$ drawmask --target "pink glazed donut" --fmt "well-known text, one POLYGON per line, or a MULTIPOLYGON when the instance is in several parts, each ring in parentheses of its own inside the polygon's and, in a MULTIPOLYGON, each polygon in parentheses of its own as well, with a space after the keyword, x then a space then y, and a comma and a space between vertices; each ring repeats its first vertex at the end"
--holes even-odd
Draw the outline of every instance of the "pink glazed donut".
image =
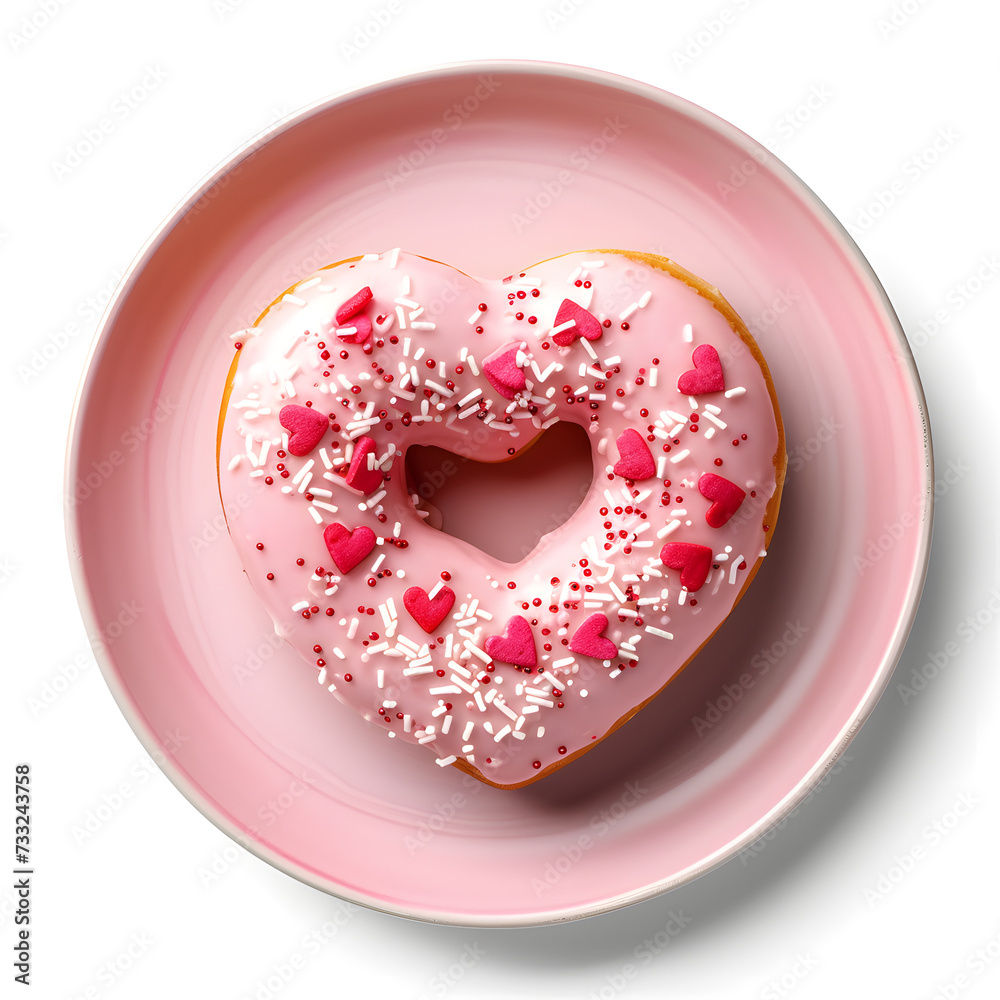
MULTIPOLYGON (((250 489, 251 501, 228 527, 243 568, 280 634, 311 664, 322 687, 394 739, 425 746, 441 766, 454 765, 497 788, 516 788, 537 780, 591 749, 661 691, 701 649, 737 603, 762 562, 775 524, 787 457, 778 405, 765 361, 745 326, 716 289, 664 257, 612 250, 580 251, 552 258, 501 280, 478 280, 442 263, 396 249, 337 262, 298 282, 270 305, 250 330, 241 331, 220 414, 217 463, 223 506, 250 489), (559 420, 582 425, 589 437, 595 475, 580 507, 518 563, 507 563, 432 526, 404 466, 408 447, 429 444, 481 462, 500 462, 519 455, 559 420)), ((527 491, 520 514, 541 523, 552 514, 527 491)), ((486 501, 480 516, 502 522, 486 501)))

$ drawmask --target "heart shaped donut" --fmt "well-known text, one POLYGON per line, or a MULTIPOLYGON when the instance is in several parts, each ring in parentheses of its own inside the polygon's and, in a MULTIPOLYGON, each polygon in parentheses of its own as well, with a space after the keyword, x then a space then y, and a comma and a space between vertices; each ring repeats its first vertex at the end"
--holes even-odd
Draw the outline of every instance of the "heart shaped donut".
MULTIPOLYGON (((726 618, 760 566, 773 530, 785 471, 784 437, 777 402, 764 359, 742 322, 716 289, 664 257, 620 251, 579 251, 544 261, 501 280, 477 280, 445 264, 397 250, 342 260, 302 280, 273 302, 250 330, 242 331, 223 399, 218 445, 220 493, 225 509, 240 496, 241 516, 228 526, 241 563, 277 629, 315 669, 321 686, 394 738, 428 747, 441 767, 453 764, 496 788, 515 788, 536 780, 597 745, 675 678, 726 618), (575 421, 589 434, 595 476, 580 507, 518 564, 506 563, 426 523, 420 496, 408 488, 404 456, 411 445, 434 445, 466 458, 496 463, 520 454, 557 421, 575 421)), ((517 516, 551 524, 551 511, 527 489, 517 516)), ((489 525, 500 516, 486 501, 480 513, 489 525)))

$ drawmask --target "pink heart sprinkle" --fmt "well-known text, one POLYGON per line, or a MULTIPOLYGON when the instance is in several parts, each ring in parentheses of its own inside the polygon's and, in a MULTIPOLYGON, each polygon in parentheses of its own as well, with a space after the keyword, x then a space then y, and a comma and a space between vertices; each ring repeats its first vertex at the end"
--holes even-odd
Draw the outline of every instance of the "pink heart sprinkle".
POLYGON ((602 328, 600 321, 588 311, 575 302, 567 298, 562 301, 555 318, 553 328, 557 328, 563 324, 572 321, 574 325, 552 335, 552 341, 561 346, 570 346, 578 337, 583 337, 589 340, 594 340, 601 336, 602 328))
POLYGON ((362 315, 354 318, 348 326, 337 327, 334 331, 335 335, 346 343, 356 343, 363 344, 372 335, 372 321, 366 316, 362 315))
POLYGON ((661 549, 660 558, 665 566, 681 571, 680 583, 687 591, 692 592, 699 590, 706 580, 712 564, 713 552, 711 548, 703 545, 691 543, 668 543, 661 549))
POLYGON ((324 529, 324 540, 330 554, 341 573, 346 574, 360 563, 375 548, 376 536, 372 529, 363 525, 351 530, 339 523, 333 522, 324 529))
POLYGON ((376 453, 376 442, 368 436, 363 436, 356 442, 350 466, 345 480, 348 486, 362 491, 367 497, 383 484, 383 471, 378 468, 370 469, 368 463, 368 455, 376 453))
POLYGON ((509 400, 513 400, 516 394, 524 389, 526 385, 525 373, 517 364, 517 354, 523 349, 521 344, 517 344, 509 347, 501 348, 486 358, 482 365, 482 369, 487 378, 500 395, 509 400))
POLYGON ((619 461, 615 464, 613 470, 615 474, 634 481, 645 480, 655 475, 655 463, 649 448, 641 435, 633 429, 628 428, 619 435, 616 442, 620 457, 619 461))
POLYGON ((502 635, 493 635, 486 638, 485 649, 487 654, 496 660, 517 666, 533 668, 537 663, 537 653, 531 628, 527 620, 519 615, 514 615, 507 621, 502 635))
POLYGON ((403 597, 404 606, 419 626, 427 633, 433 633, 449 613, 455 601, 455 594, 448 586, 442 586, 432 600, 422 587, 412 586, 405 591, 403 597))
POLYGON ((342 324, 356 315, 372 301, 373 294, 369 286, 365 286, 356 293, 339 307, 335 316, 337 324, 342 324))
POLYGON ((299 457, 306 455, 321 441, 329 425, 328 416, 312 408, 294 404, 287 404, 279 411, 279 421, 282 427, 289 431, 288 450, 292 455, 299 457))
POLYGON ((694 349, 692 357, 694 368, 683 373, 678 379, 677 386, 679 391, 687 395, 698 395, 706 393, 723 391, 725 387, 724 379, 720 357, 715 347, 703 343, 694 349))
POLYGON ((746 497, 746 492, 734 483, 723 477, 710 473, 705 473, 699 478, 698 488, 702 495, 708 499, 714 501, 706 513, 706 521, 711 527, 718 528, 724 526, 736 512, 746 497))
POLYGON ((596 613, 588 617, 577 630, 571 640, 569 647, 573 652, 603 660, 611 660, 617 656, 617 648, 614 643, 601 634, 608 625, 609 621, 607 615, 596 613))

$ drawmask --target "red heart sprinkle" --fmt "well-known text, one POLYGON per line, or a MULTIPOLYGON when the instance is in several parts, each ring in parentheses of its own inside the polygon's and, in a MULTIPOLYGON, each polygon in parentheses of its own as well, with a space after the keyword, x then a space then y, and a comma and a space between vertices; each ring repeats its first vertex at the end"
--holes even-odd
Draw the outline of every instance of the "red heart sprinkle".
POLYGON ((677 386, 679 391, 687 395, 696 395, 724 390, 725 386, 720 357, 715 347, 703 343, 694 349, 692 357, 694 368, 683 373, 678 379, 677 386))
POLYGON ((561 346, 570 346, 579 336, 591 340, 599 338, 603 329, 599 320, 588 311, 575 302, 567 298, 563 300, 557 312, 553 326, 555 328, 569 321, 573 321, 575 325, 552 335, 552 341, 561 346))
POLYGON ((403 597, 404 606, 419 626, 427 633, 433 633, 449 613, 455 601, 455 594, 448 586, 441 586, 434 598, 430 598, 427 591, 417 585, 405 590, 403 597))
POLYGON ((519 615, 514 615, 507 621, 502 635, 492 635, 486 639, 485 650, 493 659, 523 667, 534 667, 537 663, 537 653, 531 628, 527 620, 519 615))
POLYGON ((517 354, 523 349, 521 344, 501 348, 486 358, 482 365, 482 369, 487 378, 500 395, 509 400, 513 400, 516 394, 525 388, 526 382, 524 372, 517 364, 517 354))
POLYGON ((376 536, 372 529, 363 525, 351 530, 338 522, 328 524, 324 531, 324 540, 330 554, 341 573, 346 574, 361 562, 375 548, 376 536))
POLYGON ((699 478, 698 488, 702 495, 708 499, 714 501, 706 513, 706 521, 711 527, 718 528, 726 524, 739 508, 746 496, 746 492, 734 483, 723 477, 710 473, 705 473, 699 478))
POLYGON ((635 481, 647 479, 655 475, 655 463, 651 453, 646 443, 638 432, 633 429, 628 428, 619 435, 616 442, 620 457, 613 470, 615 474, 635 481))
POLYGON ((668 543, 661 549, 660 558, 665 566, 681 571, 680 583, 687 591, 692 592, 699 590, 706 580, 713 561, 713 550, 707 546, 691 543, 668 543))
POLYGON ((329 425, 328 416, 312 408, 288 403, 279 411, 279 422, 289 432, 288 451, 293 455, 299 457, 306 455, 320 442, 329 425))
POLYGON ((363 436, 356 443, 349 469, 345 480, 348 486, 360 490, 367 496, 374 492, 383 483, 383 472, 380 468, 369 469, 367 456, 376 452, 376 442, 368 436, 363 436))
POLYGON ((340 306, 337 311, 335 316, 337 324, 342 324, 356 315, 364 309, 373 298, 373 294, 369 286, 365 286, 340 306))
POLYGON ((577 630, 571 640, 569 647, 573 652, 603 660, 611 660, 617 656, 617 648, 614 643, 601 634, 608 625, 609 621, 607 615, 596 613, 588 617, 577 630))
POLYGON ((350 325, 339 327, 334 331, 335 335, 346 343, 356 343, 363 344, 372 334, 372 322, 367 316, 361 315, 351 320, 350 325))

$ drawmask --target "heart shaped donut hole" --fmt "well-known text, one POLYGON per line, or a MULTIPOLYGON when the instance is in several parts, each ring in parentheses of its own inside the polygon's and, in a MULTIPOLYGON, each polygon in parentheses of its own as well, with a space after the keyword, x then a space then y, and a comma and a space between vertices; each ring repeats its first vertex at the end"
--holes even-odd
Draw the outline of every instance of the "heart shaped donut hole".
POLYGON ((315 670, 319 697, 331 695, 400 743, 501 789, 528 785, 592 749, 667 686, 719 628, 755 576, 773 534, 785 468, 784 436, 775 393, 762 355, 738 316, 714 287, 662 256, 611 250, 578 250, 500 278, 479 280, 440 262, 398 250, 349 258, 307 276, 269 306, 252 328, 233 335, 240 346, 223 393, 218 470, 223 507, 242 511, 228 527, 242 565, 276 628, 315 670))

